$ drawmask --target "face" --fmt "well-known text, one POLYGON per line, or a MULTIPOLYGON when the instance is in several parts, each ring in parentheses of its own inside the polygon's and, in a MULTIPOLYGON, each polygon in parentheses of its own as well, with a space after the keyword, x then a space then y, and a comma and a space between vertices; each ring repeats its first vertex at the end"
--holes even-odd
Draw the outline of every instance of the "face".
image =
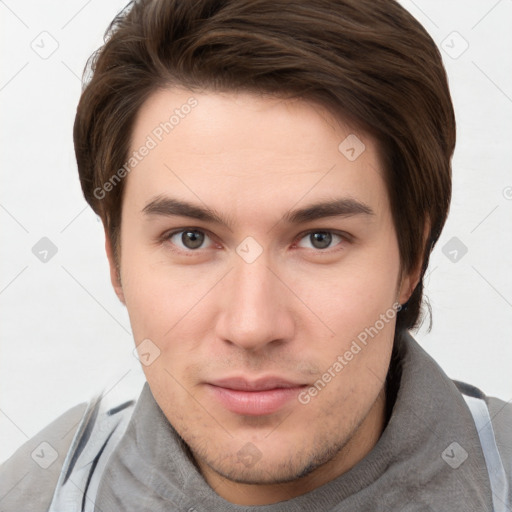
POLYGON ((143 106, 135 122, 130 154, 136 153, 126 180, 123 198, 119 281, 108 244, 114 287, 128 310, 136 344, 145 347, 146 363, 143 368, 155 399, 174 428, 188 444, 203 475, 222 497, 237 503, 258 504, 287 499, 322 484, 350 468, 373 447, 383 429, 385 396, 383 389, 393 343, 397 304, 406 302, 412 288, 412 276, 401 276, 397 240, 375 141, 363 133, 356 132, 312 103, 257 96, 249 93, 196 93, 171 88, 154 93, 143 106))

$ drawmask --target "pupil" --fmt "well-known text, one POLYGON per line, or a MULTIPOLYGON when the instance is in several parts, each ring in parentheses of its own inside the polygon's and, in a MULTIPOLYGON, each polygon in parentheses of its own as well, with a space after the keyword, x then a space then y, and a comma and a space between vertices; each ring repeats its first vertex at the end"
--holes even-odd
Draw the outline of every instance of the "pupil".
POLYGON ((194 249, 200 247, 204 240, 204 234, 196 231, 185 231, 182 235, 182 241, 185 246, 190 249, 194 249))
POLYGON ((310 235, 312 238, 312 245, 316 248, 320 249, 324 249, 328 247, 330 244, 332 240, 332 236, 330 233, 326 232, 316 232, 318 233, 313 233, 310 235))

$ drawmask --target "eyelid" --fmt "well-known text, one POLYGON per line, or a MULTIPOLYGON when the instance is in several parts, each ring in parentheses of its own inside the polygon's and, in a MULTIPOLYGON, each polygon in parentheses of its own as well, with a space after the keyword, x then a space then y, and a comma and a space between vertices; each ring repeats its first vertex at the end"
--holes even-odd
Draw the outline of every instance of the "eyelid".
MULTIPOLYGON (((314 233, 329 233, 333 235, 338 236, 345 242, 352 242, 354 238, 352 235, 343 231, 339 231, 334 229, 322 228, 316 228, 314 229, 310 229, 297 235, 294 242, 294 246, 298 244, 302 239, 314 233)), ((322 253, 327 253, 335 249, 342 242, 326 249, 318 249, 313 252, 322 253)))
MULTIPOLYGON (((179 233, 190 231, 195 231, 200 232, 206 235, 210 239, 213 244, 215 244, 215 237, 212 233, 205 229, 191 226, 187 226, 164 232, 160 238, 160 242, 169 242, 176 247, 176 245, 170 242, 171 237, 179 233)), ((182 253, 192 253, 199 252, 206 249, 203 248, 194 250, 190 249, 185 250, 178 247, 175 250, 182 253)))
MULTIPOLYGON (((307 236, 313 233, 326 232, 338 236, 346 242, 353 242, 353 236, 345 232, 327 228, 313 228, 300 233, 294 238, 293 246, 296 246, 298 242, 307 236)), ((215 236, 209 230, 202 228, 190 226, 178 228, 168 231, 167 231, 160 237, 162 242, 169 242, 171 237, 179 233, 182 233, 188 231, 197 231, 203 233, 210 238, 213 244, 218 243, 215 236)), ((197 250, 190 249, 186 250, 178 248, 176 250, 183 253, 194 253, 206 249, 195 249, 197 250)), ((333 250, 337 245, 324 249, 319 249, 313 252, 326 253, 333 250)))

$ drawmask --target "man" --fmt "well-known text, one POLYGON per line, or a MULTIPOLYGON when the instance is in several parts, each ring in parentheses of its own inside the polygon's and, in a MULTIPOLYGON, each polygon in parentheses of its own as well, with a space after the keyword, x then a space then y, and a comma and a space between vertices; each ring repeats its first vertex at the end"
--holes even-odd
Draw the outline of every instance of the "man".
POLYGON ((445 73, 436 45, 417 21, 392 0, 226 1, 145 1, 135 2, 113 21, 107 42, 94 57, 92 77, 82 93, 75 122, 74 141, 82 189, 89 204, 103 220, 112 285, 126 307, 147 382, 137 399, 110 404, 106 395, 68 412, 37 437, 65 456, 60 463, 20 478, 19 469, 28 463, 27 447, 20 449, 4 466, 2 510, 240 511, 259 505, 264 511, 510 510, 511 406, 470 386, 450 380, 408 333, 419 324, 424 272, 447 216, 451 193, 451 159, 455 142, 455 120, 445 73))

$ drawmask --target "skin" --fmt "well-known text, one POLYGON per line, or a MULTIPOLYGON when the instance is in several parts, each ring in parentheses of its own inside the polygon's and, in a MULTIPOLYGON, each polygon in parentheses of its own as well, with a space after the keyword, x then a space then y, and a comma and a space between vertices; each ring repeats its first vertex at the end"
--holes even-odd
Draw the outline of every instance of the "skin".
POLYGON ((199 103, 126 177, 122 211, 120 271, 118 275, 108 236, 106 242, 114 290, 127 307, 136 345, 149 338, 161 351, 157 359, 143 368, 154 397, 171 424, 190 447, 198 467, 209 485, 223 498, 235 504, 262 505, 289 499, 317 488, 349 470, 375 446, 385 426, 385 382, 393 344, 395 318, 389 321, 307 405, 294 398, 273 414, 250 416, 231 412, 216 401, 206 383, 226 376, 243 375, 251 379, 271 374, 313 386, 366 327, 371 327, 396 302, 405 303, 418 281, 418 271, 402 275, 397 241, 375 140, 333 118, 319 106, 300 100, 285 100, 246 93, 195 93, 177 88, 154 92, 138 113, 131 142, 132 151, 140 147, 155 128, 193 95, 199 103), (296 224, 284 222, 285 213, 317 202, 349 197, 369 206, 374 214, 328 217, 296 224), (148 215, 142 211, 151 200, 164 195, 217 211, 231 226, 180 216, 148 215), (353 132, 367 147, 355 161, 349 161, 337 146, 353 132), (255 239, 263 251, 253 263, 247 263, 235 250, 248 235, 255 239), (184 244, 181 234, 165 237, 171 232, 192 228, 202 231, 205 240, 198 249, 184 244), (333 240, 327 248, 319 248, 310 233, 331 231, 333 240), (252 465, 240 460, 239 451, 249 449, 255 454, 252 465))

